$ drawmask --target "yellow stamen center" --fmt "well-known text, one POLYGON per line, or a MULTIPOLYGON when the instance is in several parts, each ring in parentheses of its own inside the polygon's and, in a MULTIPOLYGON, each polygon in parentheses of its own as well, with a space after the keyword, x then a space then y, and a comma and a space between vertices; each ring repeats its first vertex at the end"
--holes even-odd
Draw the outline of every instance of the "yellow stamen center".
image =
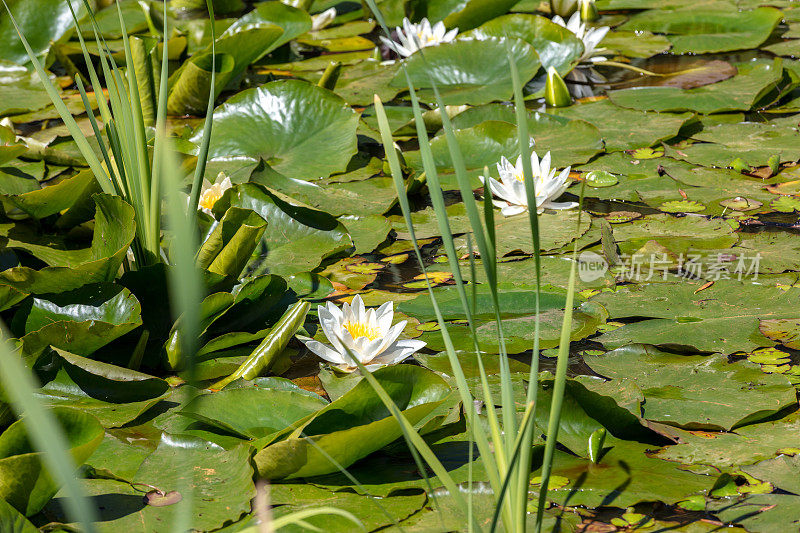
POLYGON ((220 199, 223 193, 219 187, 211 187, 203 192, 199 200, 199 206, 206 209, 211 210, 216 202, 220 199))
POLYGON ((380 331, 376 328, 364 323, 358 322, 355 323, 347 322, 342 325, 350 334, 353 339, 356 339, 360 337, 367 337, 370 341, 374 340, 380 336, 380 331))

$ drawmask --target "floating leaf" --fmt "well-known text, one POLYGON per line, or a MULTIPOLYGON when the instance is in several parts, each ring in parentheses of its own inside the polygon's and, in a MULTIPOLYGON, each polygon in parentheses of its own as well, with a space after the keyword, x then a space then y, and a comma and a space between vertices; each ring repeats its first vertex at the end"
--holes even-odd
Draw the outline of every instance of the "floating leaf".
POLYGON ((610 173, 605 171, 591 171, 586 174, 584 178, 588 186, 600 188, 613 186, 617 184, 619 180, 617 177, 610 173))
POLYGON ((689 53, 707 53, 756 48, 768 38, 782 18, 781 12, 773 8, 760 8, 750 11, 731 11, 692 8, 681 10, 667 11, 659 10, 647 11, 633 16, 629 21, 622 25, 621 29, 638 31, 642 30, 665 33, 672 43, 672 52, 676 54, 689 53))
MULTIPOLYGON (((9 426, 0 436, 0 498, 9 503, 26 516, 36 514, 58 492, 58 486, 44 466, 41 452, 34 449, 29 441, 23 420, 18 420, 9 426)), ((76 463, 82 464, 99 445, 103 438, 104 429, 93 416, 74 409, 56 408, 51 411, 61 425, 70 447, 69 451, 76 463)))
POLYGON ((648 420, 689 429, 727 430, 761 421, 785 408, 793 389, 784 376, 763 374, 757 366, 746 362, 729 363, 727 357, 719 355, 703 356, 670 354, 640 345, 634 345, 586 359, 592 369, 613 380, 629 379, 637 384, 644 394, 643 417, 648 420), (725 384, 736 383, 733 387, 725 384))
POLYGON ((614 104, 628 108, 658 111, 694 111, 702 113, 715 113, 727 111, 745 111, 750 110, 764 90, 779 80, 782 72, 780 65, 762 61, 742 64, 737 64, 738 74, 732 78, 721 82, 693 89, 682 89, 671 87, 645 87, 619 90, 610 92, 609 97, 614 104))
MULTIPOLYGON (((420 91, 420 98, 432 100, 430 75, 440 92, 445 104, 454 105, 469 103, 473 105, 484 104, 496 100, 507 100, 511 98, 512 86, 508 62, 506 39, 488 38, 481 40, 459 40, 430 47, 422 54, 414 54, 408 60, 406 68, 413 84, 420 91)), ((510 42, 511 54, 515 61, 521 78, 527 80, 532 78, 541 65, 534 49, 525 42, 514 39, 510 42)), ((401 71, 391 82, 392 87, 406 88, 406 77, 401 71)))
POLYGON ((484 38, 488 37, 507 38, 515 38, 526 42, 534 48, 538 54, 542 66, 545 70, 552 66, 562 75, 566 75, 571 69, 583 53, 583 43, 569 30, 539 15, 519 14, 511 14, 495 18, 475 29, 466 33, 464 37, 484 38))
MULTIPOLYGON (((289 178, 311 180, 345 170, 347 164, 356 151, 356 128, 359 115, 348 107, 342 99, 329 91, 301 81, 290 80, 269 83, 260 87, 243 91, 230 99, 214 111, 214 125, 209 152, 209 160, 223 160, 262 159, 273 169, 289 178), (308 150, 313 150, 315 157, 308 157, 308 150), (291 109, 297 112, 284 112, 291 109)), ((199 144, 199 134, 193 140, 199 144)))
POLYGON ((682 200, 680 201, 671 201, 663 203, 659 206, 659 210, 670 213, 692 213, 704 211, 707 207, 699 202, 691 200, 682 200))

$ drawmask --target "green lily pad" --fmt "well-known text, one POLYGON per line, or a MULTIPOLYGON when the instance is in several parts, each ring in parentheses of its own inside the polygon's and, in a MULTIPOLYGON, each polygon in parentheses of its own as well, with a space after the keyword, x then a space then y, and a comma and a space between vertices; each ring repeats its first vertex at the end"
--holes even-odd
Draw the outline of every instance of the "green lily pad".
POLYGON ((769 204, 770 208, 776 211, 790 213, 794 211, 800 211, 800 198, 788 196, 782 196, 775 199, 769 204))
POLYGON ((597 127, 604 142, 606 151, 610 152, 648 147, 658 142, 675 136, 683 125, 691 118, 690 114, 653 113, 629 110, 615 105, 608 100, 601 100, 596 102, 578 103, 568 107, 553 109, 549 111, 559 116, 586 121, 597 127))
POLYGON ((7 204, 35 218, 40 219, 56 214, 88 199, 89 195, 98 191, 99 187, 93 174, 89 171, 82 171, 70 177, 54 180, 45 187, 32 189, 21 194, 4 194, 3 198, 7 204))
POLYGON ((797 319, 765 319, 760 321, 759 329, 765 336, 790 348, 796 349, 800 348, 800 321, 797 319))
POLYGON ((154 452, 148 456, 136 473, 134 482, 156 487, 164 492, 181 491, 182 500, 176 504, 162 507, 146 506, 134 515, 140 526, 152 531, 160 529, 164 523, 174 523, 180 513, 188 510, 187 506, 191 506, 190 527, 199 530, 209 530, 219 528, 227 522, 237 520, 250 510, 250 499, 256 494, 252 478, 253 470, 248 460, 250 452, 245 445, 225 450, 211 443, 192 438, 165 435, 154 452))
POLYGON ((324 211, 335 216, 352 213, 363 215, 380 215, 387 211, 395 203, 397 195, 391 178, 378 176, 363 180, 331 183, 315 182, 289 178, 270 172, 260 172, 256 170, 251 177, 252 182, 259 183, 278 193, 290 197, 307 206, 324 211))
MULTIPOLYGON (((429 101, 433 101, 431 75, 446 105, 470 104, 475 105, 488 103, 495 100, 508 100, 512 95, 512 82, 508 63, 506 39, 489 38, 481 40, 459 40, 430 47, 422 54, 414 54, 407 60, 406 69, 414 86, 420 92, 420 98, 429 101)), ((525 42, 514 39, 510 42, 511 54, 516 62, 521 79, 530 80, 541 66, 536 51, 525 42)), ((406 76, 401 69, 389 85, 399 88, 407 88, 406 76)))
MULTIPOLYGON (((535 296, 528 286, 524 288, 502 288, 498 294, 502 309, 508 309, 504 313, 505 317, 532 315, 535 311, 535 296)), ((433 292, 440 311, 445 320, 462 319, 465 315, 455 286, 434 288, 433 292)), ((433 310, 431 298, 426 292, 416 298, 400 304, 397 309, 400 312, 417 318, 422 322, 436 320, 436 315, 433 310)), ((490 288, 485 285, 481 285, 476 290, 477 299, 472 302, 473 307, 473 316, 478 320, 493 320, 495 315, 490 288)), ((548 292, 546 287, 540 295, 540 309, 544 311, 563 308, 566 296, 563 290, 552 288, 548 292)), ((468 295, 472 301, 471 290, 468 295)))
POLYGON ((800 269, 800 246, 794 234, 773 232, 762 232, 764 233, 743 234, 738 245, 731 250, 735 253, 739 253, 753 260, 757 259, 758 272, 762 274, 780 273, 787 271, 794 271, 800 269))
POLYGON ((377 215, 369 215, 367 216, 349 216, 341 217, 340 220, 345 226, 353 241, 355 248, 355 253, 360 254, 373 252, 378 246, 386 240, 388 235, 391 230, 391 224, 387 218, 377 215))
POLYGON ((16 509, 4 500, 0 499, 0 530, 9 533, 36 533, 40 530, 35 527, 16 509))
POLYGON ((671 201, 662 203, 659 207, 660 210, 669 213, 694 213, 704 211, 707 207, 699 202, 691 200, 681 200, 679 201, 671 201))
MULTIPOLYGON (((272 479, 304 477, 338 472, 337 466, 330 461, 328 454, 345 467, 401 437, 402 433, 399 425, 390 414, 366 380, 362 380, 352 389, 320 411, 309 420, 277 442, 259 451, 253 458, 259 474, 272 479), (316 444, 312 446, 307 440, 312 437, 316 444)), ((379 369, 373 373, 412 424, 417 424, 433 411, 449 392, 449 388, 440 377, 428 370, 410 365, 397 365, 379 369)))
POLYGON ((717 113, 727 111, 747 111, 756 103, 760 95, 780 79, 782 72, 780 64, 760 61, 736 65, 739 74, 727 80, 693 89, 681 89, 673 87, 643 87, 613 91, 609 93, 609 97, 614 104, 627 108, 665 112, 695 111, 702 113, 717 113))
MULTIPOLYGON (((572 242, 586 233, 591 225, 590 217, 585 215, 581 216, 576 208, 572 210, 558 211, 551 213, 546 212, 539 215, 540 227, 540 243, 541 251, 552 251, 572 242), (580 226, 577 224, 580 217, 580 226)), ((526 213, 508 217, 504 217, 497 213, 495 227, 497 256, 502 257, 513 252, 534 253, 529 218, 526 213)))
MULTIPOLYGON (((358 116, 341 98, 325 89, 297 80, 268 83, 260 87, 243 91, 230 99, 215 110, 209 155, 212 160, 263 160, 276 171, 288 177, 309 180, 327 176, 334 172, 344 171, 350 159, 356 152, 356 131, 358 116), (311 158, 307 156, 309 150, 314 150, 315 157, 311 158), (288 109, 296 109, 296 112, 286 113, 288 109)), ((193 140, 199 144, 199 132, 193 140)))
POLYGON ((783 455, 773 459, 764 461, 753 465, 742 467, 743 471, 759 480, 768 481, 776 487, 795 494, 800 494, 800 456, 795 456, 791 457, 783 455))
POLYGON ((683 154, 680 157, 694 163, 710 166, 727 166, 729 162, 738 157, 742 158, 745 163, 754 166, 765 166, 770 157, 777 156, 783 161, 792 161, 800 159, 800 149, 797 144, 800 139, 797 121, 794 117, 762 123, 754 123, 722 124, 708 128, 692 136, 703 143, 694 144, 681 150, 683 154))
MULTIPOLYGON (((512 354, 522 353, 531 349, 533 345, 536 319, 535 315, 519 316, 520 315, 502 319, 502 325, 506 352, 512 354)), ((605 322, 607 314, 601 307, 587 303, 573 310, 572 327, 570 337, 572 341, 583 339, 597 332, 599 326, 605 322)), ((542 349, 558 346, 564 315, 563 310, 553 308, 539 314, 540 332, 540 345, 542 349)), ((476 326, 477 341, 481 350, 486 353, 495 354, 500 353, 497 323, 493 320, 480 321, 476 326)), ((448 325, 448 330, 456 350, 469 351, 475 349, 469 327, 462 323, 452 323, 448 325)), ((435 350, 444 350, 445 346, 440 331, 424 332, 419 338, 427 343, 427 348, 435 350)))
POLYGON ((631 342, 642 342, 683 350, 692 349, 700 351, 728 353, 751 350, 774 344, 758 330, 761 319, 793 318, 795 314, 790 303, 795 290, 787 292, 777 288, 768 288, 758 284, 721 279, 711 286, 697 292, 699 285, 690 282, 668 283, 655 283, 627 286, 616 293, 605 293, 591 299, 607 308, 612 318, 629 317, 649 317, 653 319, 627 324, 598 338, 598 341, 610 348, 616 348, 631 342))
POLYGON ((56 372, 36 394, 43 404, 54 407, 72 407, 94 416, 107 428, 119 427, 134 419, 159 402, 169 396, 169 387, 164 380, 146 374, 109 364, 91 360, 65 351, 56 350, 51 370, 56 372))
POLYGON ((643 417, 648 420, 689 429, 728 430, 762 421, 793 403, 794 389, 784 376, 762 373, 757 365, 743 361, 729 363, 726 357, 718 354, 709 356, 671 354, 637 345, 606 352, 603 356, 586 358, 587 364, 598 373, 613 380, 629 379, 638 384, 644 395, 643 417))
MULTIPOLYGON (((275 518, 297 512, 327 506, 349 512, 358 518, 364 526, 370 530, 392 525, 395 520, 403 520, 423 508, 428 498, 423 491, 416 491, 380 499, 380 509, 371 497, 342 491, 336 492, 316 487, 310 484, 294 484, 282 483, 272 485, 270 491, 270 501, 279 506, 274 510, 275 518)), ((304 520, 310 525, 318 527, 327 532, 346 533, 353 531, 355 527, 352 521, 339 516, 321 515, 304 520)))
POLYGON ((712 512, 726 525, 738 525, 749 531, 761 533, 783 530, 792 530, 800 524, 800 506, 800 497, 787 494, 754 494, 739 499, 727 498, 709 501, 706 507, 707 511, 712 512))
POLYGON ((587 185, 593 187, 597 188, 610 187, 616 185, 619 181, 617 177, 610 173, 605 171, 589 171, 584 177, 587 185))
POLYGON ((505 38, 515 38, 526 42, 534 48, 538 54, 542 66, 545 70, 552 66, 562 75, 566 75, 584 52, 583 43, 569 30, 541 16, 524 14, 511 14, 495 18, 475 29, 462 35, 479 39, 490 37, 505 38))
POLYGON ((198 251, 197 256, 197 266, 220 275, 237 279, 249 260, 252 253, 260 241, 266 229, 267 222, 252 210, 233 207, 226 211, 219 223, 205 240, 198 251))
POLYGON ((636 15, 620 27, 624 30, 649 31, 666 34, 672 44, 672 52, 677 54, 690 53, 707 53, 756 48, 768 38, 782 18, 781 12, 773 8, 760 8, 750 11, 729 11, 691 8, 666 12, 659 10, 647 11, 636 15))
POLYGON ((579 505, 594 507, 605 505, 624 508, 642 502, 655 500, 674 503, 694 494, 703 494, 713 486, 714 478, 683 470, 680 464, 650 457, 648 453, 652 447, 642 443, 623 441, 606 442, 610 450, 603 455, 599 463, 558 451, 554 460, 552 475, 565 478, 570 482, 563 487, 553 488, 547 498, 560 504, 579 505))
POLYGON ((649 215, 626 224, 615 225, 613 229, 615 242, 619 243, 620 249, 623 253, 633 254, 647 242, 651 240, 655 240, 662 245, 677 253, 684 252, 691 248, 699 249, 710 248, 727 248, 739 241, 733 227, 723 220, 692 217, 676 217, 665 214, 658 215, 649 215))
POLYGON ((343 225, 334 218, 323 212, 291 205, 279 199, 257 184, 244 184, 236 187, 230 196, 224 197, 219 203, 221 208, 225 208, 225 203, 243 209, 251 209, 268 222, 267 227, 256 250, 256 256, 251 260, 246 269, 247 274, 276 273, 286 275, 310 271, 318 266, 322 259, 351 247, 351 241, 343 225))
POLYGON ((30 306, 25 306, 15 316, 14 327, 23 330, 25 334, 22 340, 28 353, 37 353, 49 345, 80 355, 89 355, 110 342, 133 330, 142 324, 141 307, 137 299, 126 288, 109 284, 93 284, 72 291, 36 297, 30 300, 30 306))
MULTIPOLYGON (((519 154, 519 140, 516 127, 512 122, 513 110, 500 105, 492 105, 468 110, 458 115, 454 121, 455 135, 461 148, 465 165, 474 187, 481 186, 477 177, 483 174, 485 167, 489 167, 491 175, 496 175, 496 165, 503 156, 514 161, 519 154)), ((563 121, 545 114, 533 114, 529 120, 529 132, 535 141, 535 149, 541 157, 550 150, 553 163, 560 168, 570 165, 587 161, 603 148, 597 128, 581 120, 563 121)), ((443 189, 458 188, 445 136, 441 134, 431 139, 431 146, 443 189)), ((407 165, 421 173, 423 168, 419 152, 404 153, 407 165)))
POLYGON ((86 284, 110 281, 115 278, 134 236, 135 230, 133 208, 119 197, 102 194, 93 195, 96 207, 95 218, 95 230, 91 247, 84 256, 86 260, 73 265, 48 267, 37 270, 22 266, 10 268, 0 273, 0 283, 22 291, 37 294, 56 293, 76 289, 86 284))
POLYGON ((325 407, 328 403, 319 396, 298 389, 294 390, 268 389, 257 387, 249 387, 221 391, 217 393, 202 395, 190 402, 180 411, 182 415, 245 438, 259 438, 284 429, 325 407))
MULTIPOLYGON (((534 149, 542 156, 549 150, 555 166, 563 167, 585 162, 602 150, 603 144, 597 128, 583 120, 567 120, 543 113, 533 112, 528 114, 528 124, 529 134, 535 142, 534 149)), ((475 126, 485 121, 503 121, 516 125, 516 115, 513 107, 500 104, 491 104, 485 106, 473 107, 457 115, 452 121, 455 128, 467 128, 475 126)))
POLYGON ((624 31, 615 29, 606 34, 599 46, 611 52, 633 58, 647 58, 668 51, 672 45, 668 38, 662 35, 657 35, 647 31, 624 31))
MULTIPOLYGON (((34 449, 28 439, 24 420, 18 420, 9 426, 0 436, 0 493, 0 497, 26 516, 36 514, 58 492, 58 486, 44 466, 42 460, 42 453, 34 449)), ((74 409, 56 408, 51 411, 60 424, 70 447, 69 451, 77 464, 82 464, 99 445, 103 438, 104 429, 93 416, 74 409)))
MULTIPOLYGON (((60 0, 9 0, 7 5, 20 27, 21 31, 25 36, 35 56, 40 59, 50 49, 51 43, 59 40, 74 27, 74 21, 70 11, 70 6, 60 0)), ((2 20, 0 20, 0 59, 14 62, 23 65, 29 63, 29 57, 10 18, 4 10, 2 20)), ((77 0, 70 0, 75 11, 80 19, 85 12, 84 4, 77 0)))
POLYGON ((478 26, 484 22, 505 13, 517 3, 513 0, 440 0, 424 2, 426 15, 432 22, 443 20, 447 28, 457 27, 464 31, 478 26))
POLYGON ((800 427, 800 421, 796 413, 781 419, 758 423, 738 428, 733 432, 692 432, 675 429, 676 436, 680 438, 681 442, 658 451, 657 456, 667 460, 689 464, 712 465, 724 470, 732 466, 752 464, 758 461, 769 459, 797 445, 796 435, 800 427))

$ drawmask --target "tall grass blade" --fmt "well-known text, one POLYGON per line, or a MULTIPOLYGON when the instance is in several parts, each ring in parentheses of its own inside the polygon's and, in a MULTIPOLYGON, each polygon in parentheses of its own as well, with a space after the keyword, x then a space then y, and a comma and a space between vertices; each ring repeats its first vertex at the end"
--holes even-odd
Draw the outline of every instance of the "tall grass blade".
POLYGON ((74 522, 80 523, 84 531, 91 533, 95 531, 96 514, 77 476, 77 466, 68 451, 69 447, 63 432, 57 421, 44 407, 36 397, 34 393, 38 386, 30 372, 21 361, 19 353, 10 346, 9 336, 4 325, 0 324, 0 381, 18 416, 22 417, 28 433, 35 447, 42 452, 44 462, 54 479, 61 484, 62 490, 66 494, 65 504, 67 513, 74 522))
MULTIPOLYGON (((513 90, 519 146, 523 169, 523 176, 528 204, 528 213, 534 253, 535 282, 534 307, 535 311, 534 330, 534 338, 526 401, 534 406, 534 411, 538 406, 538 388, 540 324, 541 263, 539 222, 536 195, 536 181, 532 170, 530 139, 527 119, 528 115, 522 91, 523 85, 509 42, 507 48, 507 56, 512 76, 513 90)), ((531 443, 521 452, 517 491, 526 491, 529 484, 536 416, 532 416, 532 424, 526 429, 525 442, 531 443)), ((518 528, 524 527, 527 502, 518 499, 515 513, 518 528)))
MULTIPOLYGON (((380 383, 366 368, 347 346, 343 344, 347 354, 358 368, 362 376, 366 379, 381 401, 400 425, 404 437, 410 449, 418 452, 451 495, 456 504, 466 513, 468 508, 460 490, 450 474, 426 442, 404 415, 380 383)), ((476 528, 481 531, 480 525, 475 521, 476 528)), ((424 465, 420 464, 417 466, 424 471, 424 465)))
MULTIPOLYGON (((490 391, 477 340, 477 335, 469 301, 467 297, 450 228, 441 187, 419 104, 415 89, 404 63, 402 67, 405 76, 411 99, 421 156, 431 198, 451 271, 454 277, 455 286, 466 317, 478 363, 482 389, 487 405, 495 405, 490 391)), ((505 463, 502 435, 494 408, 487 410, 494 446, 495 454, 489 455, 488 441, 480 431, 477 442, 481 454, 485 462, 496 455, 499 465, 487 463, 487 471, 491 471, 490 482, 496 491, 499 487, 499 472, 505 463)), ((373 0, 367 0, 367 3, 377 18, 385 34, 391 36, 380 11, 373 0)), ((454 353, 449 355, 451 365, 455 374, 460 371, 460 364, 454 353)), ((445 108, 440 108, 443 120, 447 118, 445 108)), ((387 138, 391 140, 390 131, 388 136, 384 136, 384 146, 387 138)), ((425 266, 420 260, 420 266, 425 273, 425 266)), ((410 228, 410 217, 405 221, 410 228)), ((431 292, 431 298, 435 301, 435 295, 431 292)))
MULTIPOLYGON (((536 525, 536 533, 541 531, 544 510, 554 454, 557 442, 564 396, 566 377, 569 361, 569 353, 575 289, 578 242, 576 238, 573 247, 573 252, 565 306, 565 314, 561 329, 554 385, 549 415, 546 441, 541 474, 541 484, 537 508, 536 525)), ((585 180, 582 181, 579 204, 578 226, 579 228, 584 198, 585 180)))
MULTIPOLYGON (((515 480, 518 462, 523 448, 528 446, 526 439, 527 429, 531 423, 534 410, 533 404, 528 404, 520 424, 520 430, 517 434, 507 472, 504 478, 500 492, 497 496, 497 503, 490 527, 490 532, 493 533, 496 529, 499 522, 501 508, 506 494, 508 493, 511 482, 515 480)), ((525 525, 523 521, 522 526, 516 530, 525 532, 525 525)))
MULTIPOLYGON (((211 23, 212 62, 209 99, 207 109, 202 139, 198 155, 197 165, 190 195, 190 208, 194 214, 196 211, 199 201, 203 177, 205 173, 206 162, 210 144, 211 133, 213 121, 213 113, 215 98, 216 68, 216 45, 215 20, 212 0, 206 0, 207 7, 209 12, 211 23)), ((164 92, 164 100, 166 100, 166 95, 164 92)))
MULTIPOLYGON (((455 352, 449 332, 440 310, 428 277, 415 232, 411 216, 411 212, 398 156, 395 151, 389 124, 380 98, 376 95, 374 102, 384 149, 406 225, 408 229, 418 263, 425 276, 426 285, 442 335, 448 357, 469 425, 473 428, 477 422, 473 407, 473 399, 462 368, 455 352)), ((483 431, 476 431, 476 442, 485 465, 487 474, 493 488, 499 489, 500 483, 500 474, 497 464, 492 461, 493 454, 489 445, 488 439, 483 431)), ((491 405, 491 395, 485 377, 485 372, 482 372, 482 383, 487 405, 491 405)), ((457 263, 454 272, 460 273, 457 263)), ((476 356, 482 365, 479 351, 476 356)), ((462 283, 460 292, 464 292, 462 283)), ((374 5, 369 6, 374 10, 374 5)), ((466 295, 462 298, 466 301, 466 295)))
POLYGON ((74 139, 79 150, 87 162, 103 191, 109 194, 114 194, 114 188, 110 178, 103 168, 101 163, 90 146, 88 141, 82 132, 58 93, 56 88, 50 80, 43 66, 34 53, 5 0, 1 0, 14 27, 18 34, 47 94, 63 121, 70 134, 74 139))

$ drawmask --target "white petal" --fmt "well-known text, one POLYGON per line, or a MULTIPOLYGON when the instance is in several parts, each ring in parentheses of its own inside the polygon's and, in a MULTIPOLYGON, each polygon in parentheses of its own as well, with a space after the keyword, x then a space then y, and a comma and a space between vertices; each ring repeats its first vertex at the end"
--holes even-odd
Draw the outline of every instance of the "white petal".
POLYGON ((343 364, 345 360, 343 355, 327 346, 315 340, 311 339, 306 340, 300 337, 301 342, 303 342, 307 348, 321 358, 334 364, 343 364))
POLYGON ((358 293, 351 301, 351 307, 355 318, 355 322, 361 322, 366 323, 366 309, 361 297, 358 293))
POLYGON ((403 331, 407 324, 407 320, 402 320, 390 328, 389 330, 380 341, 381 341, 376 348, 376 353, 379 354, 389 348, 398 338, 403 331))
POLYGON ((394 345, 373 360, 374 363, 391 364, 399 363, 424 347, 426 343, 423 341, 410 339, 399 341, 394 345))
POLYGON ((393 301, 388 301, 379 307, 376 312, 377 319, 381 334, 384 334, 390 329, 393 318, 393 301))
POLYGON ((523 212, 527 209, 525 206, 514 205, 510 205, 502 208, 501 213, 503 216, 508 217, 516 215, 523 212))
POLYGON ((542 204, 541 209, 550 209, 557 210, 570 209, 578 206, 579 204, 576 202, 555 202, 549 201, 542 204))

